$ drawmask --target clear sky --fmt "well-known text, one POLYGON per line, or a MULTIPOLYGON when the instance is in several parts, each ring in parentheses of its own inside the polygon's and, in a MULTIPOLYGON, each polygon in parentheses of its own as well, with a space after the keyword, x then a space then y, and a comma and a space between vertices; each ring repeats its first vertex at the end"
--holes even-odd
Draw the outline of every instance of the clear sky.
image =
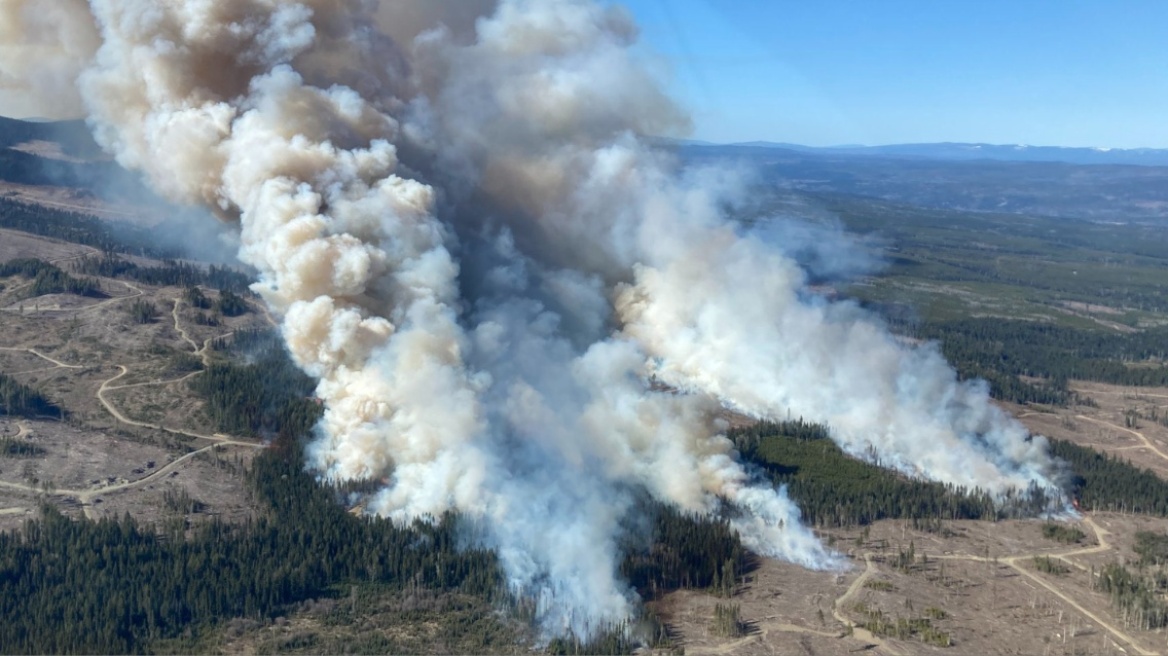
POLYGON ((1168 147, 1168 0, 620 0, 638 18, 645 46, 667 62, 674 94, 692 111, 695 138, 719 142, 766 140, 818 145, 903 143, 949 141, 1107 147, 1168 147))

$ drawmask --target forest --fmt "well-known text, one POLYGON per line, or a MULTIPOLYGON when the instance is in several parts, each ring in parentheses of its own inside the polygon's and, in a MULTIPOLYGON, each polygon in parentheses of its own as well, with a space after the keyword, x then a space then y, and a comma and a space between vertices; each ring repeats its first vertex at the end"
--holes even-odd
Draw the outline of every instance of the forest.
POLYGON ((213 340, 211 350, 220 356, 231 355, 248 363, 242 364, 221 357, 212 363, 202 375, 192 378, 188 383, 192 391, 204 399, 206 410, 218 430, 228 433, 270 437, 274 435, 292 436, 307 436, 321 415, 322 408, 312 397, 316 383, 292 363, 277 332, 273 330, 253 330, 239 330, 230 338, 213 340))
MULTIPOLYGON (((181 261, 167 260, 160 266, 143 266, 108 251, 103 254, 81 258, 72 264, 73 271, 82 275, 127 279, 151 285, 188 287, 201 286, 216 288, 227 294, 250 294, 248 288, 253 280, 247 274, 235 269, 213 265, 205 267, 181 261)), ((236 311, 233 315, 225 312, 229 316, 235 316, 241 312, 236 311)), ((238 306, 232 305, 234 311, 238 306)))
MULTIPOLYGON (((993 500, 985 492, 914 479, 849 456, 827 438, 826 428, 800 421, 778 423, 764 423, 729 433, 745 459, 758 464, 776 485, 786 485, 791 498, 797 502, 807 522, 824 527, 860 525, 887 518, 907 519, 924 531, 941 520, 962 519, 995 520, 1017 515, 1031 515, 1045 505, 1045 499, 1034 490, 1021 490, 1005 504, 993 500)), ((1084 510, 1132 512, 1168 517, 1168 483, 1150 470, 1138 468, 1126 460, 1063 440, 1051 440, 1051 454, 1066 463, 1065 488, 1084 510)))
POLYGON ((1113 605, 1125 622, 1135 625, 1144 630, 1155 630, 1168 626, 1168 605, 1163 598, 1164 593, 1168 588, 1168 574, 1159 569, 1147 570, 1141 567, 1135 570, 1117 562, 1105 564, 1094 578, 1094 587, 1109 596, 1113 605))
POLYGON ((755 464, 776 486, 785 485, 789 495, 799 507, 808 523, 823 527, 844 527, 867 524, 882 519, 904 519, 920 530, 938 530, 943 520, 969 519, 992 520, 1021 515, 1032 515, 1046 506, 1046 498, 1040 490, 1019 490, 1017 495, 1004 501, 997 501, 984 491, 912 478, 845 454, 829 437, 827 427, 799 420, 778 423, 764 422, 728 433, 745 460, 755 464))
POLYGON ((1054 381, 1052 389, 1064 390, 1068 379, 1085 380, 1132 386, 1168 386, 1168 329, 1160 328, 1131 333, 1118 333, 1080 329, 1039 322, 990 318, 969 318, 945 323, 923 323, 905 332, 916 338, 938 341, 945 357, 959 369, 988 371, 1015 378, 1020 375, 1054 381), (1129 366, 1130 363, 1143 363, 1149 366, 1129 366))
MULTIPOLYGON (((237 618, 270 619, 310 600, 343 598, 358 587, 381 596, 421 595, 437 608, 458 607, 461 612, 441 614, 449 651, 508 651, 531 630, 521 620, 531 615, 531 602, 505 586, 492 551, 462 544, 458 517, 450 515, 406 526, 345 511, 356 488, 322 485, 306 472, 301 449, 303 439, 319 414, 315 403, 303 400, 307 379, 294 380, 293 370, 269 333, 244 333, 240 346, 259 358, 249 365, 219 364, 221 394, 206 396, 215 408, 234 403, 257 411, 244 416, 247 429, 274 431, 276 441, 257 458, 247 475, 247 486, 265 510, 256 520, 232 526, 213 519, 197 524, 187 535, 182 520, 160 526, 141 525, 128 515, 116 520, 69 519, 48 504, 19 531, 0 534, 0 651, 7 653, 143 653, 159 647, 195 649, 224 622, 237 618), (284 368, 284 375, 257 377, 257 371, 284 368), (510 609, 509 620, 495 612, 500 604, 510 609)), ((648 596, 679 587, 708 588, 725 595, 748 568, 739 539, 724 521, 695 517, 657 506, 654 539, 643 545, 631 540, 622 571, 648 596)), ((633 633, 616 626, 587 644, 568 637, 550 643, 552 653, 629 653, 641 640, 664 645, 669 639, 661 624, 646 613, 633 633)), ((365 636, 374 642, 316 645, 325 650, 409 651, 386 638, 365 636)), ((333 604, 328 621, 343 624, 349 621, 349 604, 333 604)), ((417 620, 417 612, 401 610, 402 621, 417 620)))
POLYGON ((13 260, 0 264, 0 277, 21 276, 33 280, 27 288, 20 290, 19 298, 27 298, 56 293, 69 293, 84 296, 103 296, 98 280, 91 278, 75 278, 53 264, 38 259, 23 258, 13 260))
MULTIPOLYGON (((504 651, 529 632, 530 603, 505 586, 491 550, 462 546, 456 515, 402 527, 378 518, 352 515, 344 509, 363 486, 324 486, 305 471, 301 448, 321 410, 311 397, 313 382, 291 364, 274 330, 252 330, 212 343, 217 357, 205 374, 189 381, 221 429, 269 436, 274 440, 248 471, 246 484, 265 512, 245 525, 228 525, 211 518, 184 533, 183 522, 142 526, 129 516, 114 520, 69 519, 49 505, 19 531, 0 534, 0 652, 146 652, 160 647, 195 649, 233 618, 269 619, 311 600, 344 599, 353 589, 384 604, 409 589, 430 599, 428 609, 462 609, 425 616, 451 622, 448 648, 457 651, 504 651), (504 618, 492 612, 500 603, 511 610, 504 618)), ((971 518, 995 520, 1018 510, 995 503, 983 492, 915 480, 845 455, 828 437, 827 427, 799 420, 738 429, 730 435, 744 456, 776 484, 784 484, 810 524, 827 527, 866 524, 882 518, 904 518, 923 530, 938 530, 944 520, 971 518)), ((724 518, 695 517, 644 500, 643 509, 654 521, 651 541, 628 536, 621 572, 644 598, 651 599, 669 590, 698 587, 726 597, 754 565, 724 518)), ((1055 453, 1069 462, 1072 488, 1085 508, 1168 514, 1168 483, 1119 459, 1063 442, 1054 442, 1055 453)), ((592 649, 628 653, 638 642, 615 627, 587 645, 569 637, 549 644, 549 651, 563 653, 592 649)), ((305 637, 305 648, 407 649, 379 635, 341 643, 315 634, 305 637)), ((638 620, 640 639, 664 646, 669 634, 653 617, 638 620)), ((349 604, 333 603, 329 622, 348 623, 349 604)), ((1116 573, 1113 586, 1131 586, 1116 573)))
MULTIPOLYGON (((164 500, 172 516, 157 525, 140 523, 128 515, 113 520, 72 519, 48 503, 19 530, 0 534, 0 653, 142 653, 156 651, 205 651, 231 626, 311 611, 336 633, 302 632, 286 647, 307 652, 509 652, 532 639, 533 602, 504 582, 496 556, 481 544, 467 544, 461 518, 451 515, 405 526, 350 512, 376 484, 325 485, 305 471, 303 448, 323 410, 314 396, 315 383, 291 363, 277 331, 243 330, 212 342, 207 370, 185 383, 201 400, 216 430, 270 441, 246 473, 246 488, 260 510, 253 520, 233 525, 202 515, 198 500, 175 492, 164 500), (440 626, 441 644, 422 644, 362 629, 373 620, 392 623, 430 623, 440 626)), ((1041 490, 1020 490, 1004 503, 981 491, 919 480, 844 453, 830 438, 828 427, 799 419, 734 429, 728 435, 755 475, 787 490, 809 524, 822 528, 863 526, 882 519, 899 519, 919 530, 939 532, 950 519, 996 520, 1031 513, 1047 504, 1041 490)), ((1091 404, 1068 389, 1068 380, 1081 379, 1131 385, 1168 385, 1168 328, 1122 334, 1049 323, 991 318, 902 320, 893 315, 888 322, 899 333, 937 342, 963 378, 984 377, 995 397, 1022 403, 1091 404)), ((87 244, 104 251, 73 263, 70 273, 44 261, 20 260, 0 265, 0 274, 30 278, 32 293, 97 293, 96 275, 181 288, 190 307, 232 316, 249 311, 248 276, 232 268, 189 264, 150 244, 149 235, 131 228, 116 234, 99 220, 0 199, 0 225, 87 244), (169 259, 160 266, 145 266, 122 256, 140 254, 169 259)), ((620 573, 643 599, 652 600, 673 589, 698 589, 727 598, 756 565, 725 517, 693 516, 643 498, 638 501, 651 535, 624 535, 620 573)), ((1124 460, 1067 442, 1052 441, 1052 453, 1067 463, 1066 487, 1083 509, 1168 515, 1168 482, 1124 460)), ((1168 556, 1168 538, 1150 534, 1136 539, 1140 563, 1104 567, 1097 584, 1126 616, 1149 626, 1164 626, 1168 615, 1161 597, 1168 584, 1157 572, 1168 556)), ((658 619, 646 612, 632 621, 634 632, 617 625, 587 643, 568 635, 545 646, 549 653, 630 653, 640 645, 670 646, 670 636, 658 619)), ((36 391, 0 374, 0 415, 61 417, 63 411, 36 391)), ((909 626, 871 615, 872 630, 890 635, 907 632, 949 640, 926 624, 909 626)), ((39 455, 21 440, 0 439, 0 457, 25 458, 39 455)), ((719 605, 725 632, 738 635, 735 606, 719 605)), ((152 305, 130 310, 147 322, 159 312, 152 305)), ((1051 529, 1050 540, 1073 541, 1072 534, 1051 529)), ((187 354, 185 366, 194 371, 202 363, 187 354)))
POLYGON ((155 235, 149 230, 135 226, 119 225, 116 230, 112 225, 89 215, 21 202, 0 196, 0 228, 6 228, 93 247, 104 252, 115 252, 162 258, 177 258, 180 254, 176 249, 158 247, 155 235))
POLYGON ((1082 509, 1100 511, 1133 512, 1168 517, 1168 483, 1150 470, 1133 466, 1129 461, 1063 440, 1051 440, 1051 454, 1067 463, 1069 471, 1067 485, 1069 492, 1078 499, 1082 509))

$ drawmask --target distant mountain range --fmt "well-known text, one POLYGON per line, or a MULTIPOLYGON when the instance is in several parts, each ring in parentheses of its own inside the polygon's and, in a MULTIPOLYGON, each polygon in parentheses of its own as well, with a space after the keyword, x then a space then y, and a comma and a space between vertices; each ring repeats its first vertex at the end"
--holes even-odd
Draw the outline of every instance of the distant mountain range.
POLYGON ((875 146, 849 145, 826 147, 803 146, 799 144, 759 141, 725 144, 717 144, 696 140, 661 140, 674 146, 689 148, 741 149, 752 148, 778 149, 827 155, 848 155, 953 161, 972 161, 981 160, 1023 162, 1057 162, 1086 165, 1119 165, 1168 166, 1168 149, 1141 148, 1133 149, 1015 145, 1000 145, 980 143, 941 143, 899 144, 875 146))
MULTIPOLYGON (((752 180, 760 199, 812 198, 839 195, 874 198, 919 207, 1014 214, 1070 217, 1102 222, 1133 222, 1168 225, 1168 149, 1096 149, 949 143, 872 146, 815 147, 769 142, 717 145, 703 142, 657 139, 659 145, 675 150, 682 160, 696 163, 730 161, 756 172, 752 180)), ((37 123, 0 117, 0 182, 83 189, 104 198, 151 198, 136 174, 125 171, 101 152, 83 121, 37 123)))

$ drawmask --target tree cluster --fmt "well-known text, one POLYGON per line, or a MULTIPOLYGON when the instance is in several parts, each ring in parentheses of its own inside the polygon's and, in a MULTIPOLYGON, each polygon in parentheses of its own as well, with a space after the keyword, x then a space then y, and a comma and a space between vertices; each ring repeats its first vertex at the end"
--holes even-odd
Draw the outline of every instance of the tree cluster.
POLYGON ((1078 500, 1081 507, 1087 510, 1143 513, 1160 516, 1168 516, 1168 483, 1150 470, 1137 468, 1126 460, 1066 441, 1051 440, 1051 454, 1068 464, 1070 470, 1069 491, 1078 500))
POLYGON ((119 224, 116 229, 110 224, 89 215, 21 202, 0 196, 0 227, 93 247, 103 251, 119 252, 154 257, 178 257, 178 251, 158 246, 156 235, 152 231, 137 227, 119 224))
POLYGON ((152 323, 159 315, 158 307, 152 302, 139 299, 133 301, 130 305, 128 309, 131 318, 135 323, 142 324, 152 323))
POLYGON ((0 277, 15 276, 17 275, 32 279, 33 283, 22 296, 27 298, 56 293, 67 293, 85 296, 103 296, 98 281, 92 278, 76 278, 50 263, 37 259, 26 258, 11 260, 0 265, 0 277))
POLYGON ((625 545, 626 556, 621 565, 621 573, 643 597, 652 598, 661 592, 679 589, 707 589, 723 596, 731 596, 739 580, 752 566, 738 535, 726 519, 690 514, 659 503, 644 502, 641 509, 654 519, 650 542, 639 545, 631 541, 625 545))
POLYGON ((829 527, 860 525, 887 518, 918 520, 935 519, 995 519, 1002 510, 986 492, 944 484, 912 479, 848 455, 829 439, 827 427, 800 420, 779 423, 765 422, 748 427, 732 430, 728 434, 744 458, 760 467, 775 485, 785 485, 790 496, 800 508, 806 521, 815 525, 829 527))
MULTIPOLYGON (((145 266, 124 258, 114 252, 108 251, 103 254, 81 258, 73 264, 74 271, 85 275, 127 279, 151 285, 188 287, 188 291, 198 285, 216 288, 228 292, 246 293, 252 280, 249 276, 235 269, 212 264, 206 267, 182 261, 166 260, 161 266, 145 266)), ((207 309, 210 305, 192 303, 196 307, 207 309)), ((231 295, 242 302, 239 296, 231 295)))
POLYGON ((0 415, 22 416, 32 418, 42 417, 61 418, 65 415, 62 409, 36 389, 20 383, 15 379, 0 372, 0 415))
POLYGON ((944 356, 966 377, 980 376, 990 380, 996 394, 1019 395, 1018 401, 1027 402, 1026 394, 1018 391, 1023 383, 1007 383, 1003 379, 1024 376, 1046 379, 1046 389, 1039 388, 1029 394, 1067 401, 1066 380, 1088 380, 1122 385, 1143 386, 1168 386, 1168 366, 1163 364, 1168 358, 1168 329, 1159 328, 1130 333, 1114 333, 1080 329, 1039 322, 993 318, 969 318, 956 321, 905 326, 914 337, 939 341, 944 356), (1129 366, 1140 362, 1144 366, 1129 366))
POLYGON ((1140 573, 1118 563, 1110 563, 1105 565, 1095 578, 1095 588, 1109 596, 1113 604, 1125 621, 1137 626, 1142 630, 1155 630, 1168 626, 1168 605, 1163 598, 1163 594, 1168 588, 1168 581, 1162 572, 1140 573))
POLYGON ((250 363, 213 362, 202 375, 191 379, 187 385, 205 400, 207 413, 220 431, 236 434, 263 435, 306 435, 319 418, 323 408, 311 397, 316 383, 292 364, 276 334, 271 331, 240 331, 234 338, 234 344, 221 339, 213 343, 215 350, 249 354, 250 363))
POLYGON ((152 641, 176 635, 186 627, 208 626, 217 620, 234 617, 267 618, 298 601, 330 594, 330 587, 341 582, 376 582, 401 588, 411 584, 493 598, 502 591, 495 555, 482 549, 459 549, 457 521, 452 517, 400 527, 387 520, 357 517, 346 512, 332 490, 316 484, 305 472, 297 450, 290 446, 260 455, 248 477, 250 487, 269 509, 267 514, 241 527, 213 521, 200 525, 189 538, 181 531, 160 535, 153 526, 141 526, 128 515, 118 520, 72 520, 45 506, 40 520, 29 520, 20 532, 0 533, 0 646, 8 653, 142 653, 152 641))

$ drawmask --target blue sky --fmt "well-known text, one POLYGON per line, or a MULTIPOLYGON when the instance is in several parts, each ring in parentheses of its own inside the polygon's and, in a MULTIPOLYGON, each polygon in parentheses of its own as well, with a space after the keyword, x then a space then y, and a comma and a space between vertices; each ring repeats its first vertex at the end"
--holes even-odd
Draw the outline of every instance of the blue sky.
POLYGON ((645 50, 656 54, 669 72, 670 87, 695 118, 695 138, 721 142, 764 140, 820 145, 960 141, 1072 146, 1168 147, 1168 0, 1013 0, 621 0, 639 20, 645 50))

